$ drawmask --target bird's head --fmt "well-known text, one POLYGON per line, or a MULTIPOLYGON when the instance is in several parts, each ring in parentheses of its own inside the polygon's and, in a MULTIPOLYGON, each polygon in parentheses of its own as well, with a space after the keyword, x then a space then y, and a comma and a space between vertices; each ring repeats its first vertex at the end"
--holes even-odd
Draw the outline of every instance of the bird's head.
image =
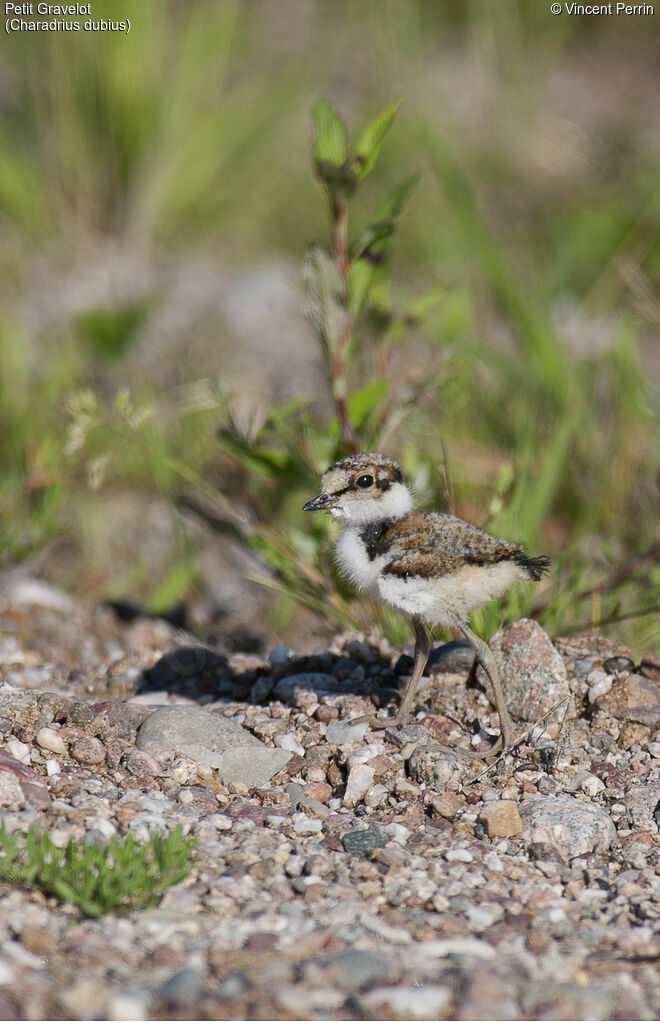
POLYGON ((412 510, 413 504, 411 495, 403 480, 400 468, 393 460, 376 453, 365 453, 348 456, 332 464, 321 477, 321 494, 305 504, 303 510, 325 510, 344 525, 355 524, 365 524, 401 518, 412 510))

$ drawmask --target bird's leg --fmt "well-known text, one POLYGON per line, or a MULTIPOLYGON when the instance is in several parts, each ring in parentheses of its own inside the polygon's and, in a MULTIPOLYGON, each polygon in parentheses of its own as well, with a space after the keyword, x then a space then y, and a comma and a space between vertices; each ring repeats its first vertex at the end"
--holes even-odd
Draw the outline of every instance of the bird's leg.
POLYGON ((412 622, 415 633, 414 666, 412 675, 403 694, 398 712, 395 717, 383 719, 373 716, 369 716, 357 719, 356 723, 366 721, 373 727, 381 728, 386 727, 403 727, 408 723, 413 702, 418 685, 422 677, 427 663, 430 650, 430 640, 426 629, 421 619, 413 615, 412 622))
POLYGON ((491 755, 501 748, 506 749, 512 744, 514 736, 514 726, 507 707, 495 659, 489 647, 464 623, 456 621, 456 626, 463 634, 473 647, 477 657, 488 677, 492 687, 500 723, 501 739, 487 755, 491 755))
POLYGON ((418 686, 427 664, 430 651, 430 639, 423 622, 417 617, 413 615, 412 622, 415 633, 414 666, 413 673, 403 694, 396 719, 393 723, 397 726, 405 726, 409 721, 411 709, 418 686))

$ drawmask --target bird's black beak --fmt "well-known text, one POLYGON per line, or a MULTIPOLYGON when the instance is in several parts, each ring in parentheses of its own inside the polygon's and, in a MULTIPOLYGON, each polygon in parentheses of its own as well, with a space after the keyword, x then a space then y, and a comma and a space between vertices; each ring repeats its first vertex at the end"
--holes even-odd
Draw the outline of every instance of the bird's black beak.
POLYGON ((306 511, 327 510, 332 506, 332 496, 324 493, 309 501, 304 505, 302 510, 306 511))

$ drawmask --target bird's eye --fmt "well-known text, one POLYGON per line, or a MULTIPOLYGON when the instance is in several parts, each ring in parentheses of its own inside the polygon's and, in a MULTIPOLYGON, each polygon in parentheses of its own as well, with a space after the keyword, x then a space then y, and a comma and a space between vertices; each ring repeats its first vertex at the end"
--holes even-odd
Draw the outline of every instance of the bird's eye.
POLYGON ((365 489, 369 488, 374 485, 375 480, 372 475, 365 474, 358 477, 355 481, 355 485, 360 488, 365 489))

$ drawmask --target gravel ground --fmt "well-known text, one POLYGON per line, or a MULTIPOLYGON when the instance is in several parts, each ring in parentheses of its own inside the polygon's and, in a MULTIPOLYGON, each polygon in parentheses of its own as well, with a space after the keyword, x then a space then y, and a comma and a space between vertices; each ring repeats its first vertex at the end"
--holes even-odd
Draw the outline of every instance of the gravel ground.
POLYGON ((87 920, 73 907, 0 881, 0 1018, 192 1019, 657 1019, 660 1015, 659 940, 660 661, 651 655, 635 666, 627 649, 600 636, 584 635, 550 641, 537 624, 525 621, 511 624, 492 640, 519 727, 520 744, 492 766, 445 751, 439 742, 478 752, 496 735, 497 719, 464 643, 438 645, 418 695, 416 720, 405 729, 388 728, 385 719, 411 659, 375 635, 341 634, 325 649, 306 657, 279 646, 266 657, 215 654, 161 621, 120 622, 110 610, 80 604, 43 584, 25 579, 0 606, 0 809, 11 833, 45 825, 55 841, 168 832, 178 825, 198 839, 192 875, 165 894, 157 907, 121 917, 87 920), (350 721, 382 707, 383 730, 350 721))

